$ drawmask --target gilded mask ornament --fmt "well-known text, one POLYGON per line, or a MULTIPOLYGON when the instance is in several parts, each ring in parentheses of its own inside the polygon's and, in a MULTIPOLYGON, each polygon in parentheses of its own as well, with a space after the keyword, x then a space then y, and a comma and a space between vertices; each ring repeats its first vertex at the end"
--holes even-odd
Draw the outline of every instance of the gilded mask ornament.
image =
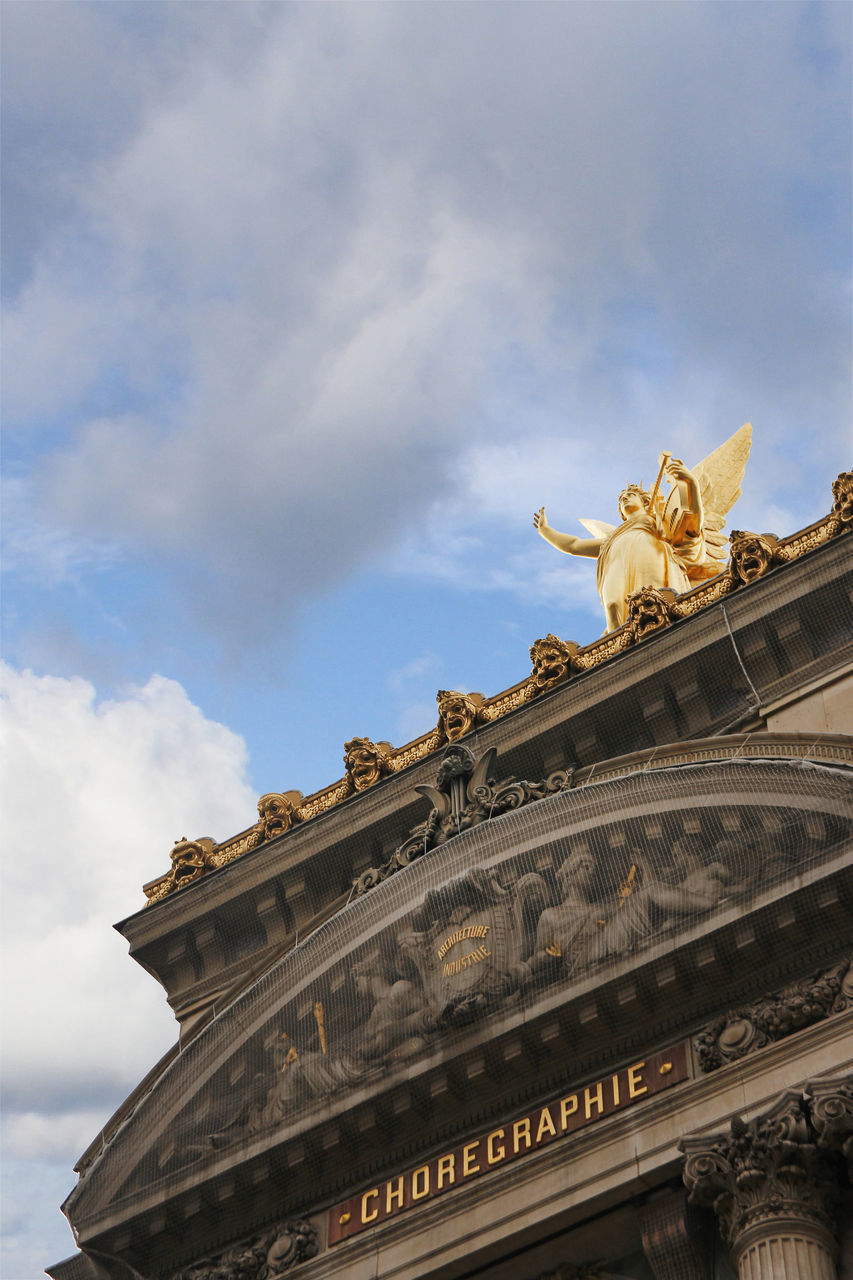
POLYGON ((211 864, 211 857, 216 844, 211 838, 205 837, 190 841, 183 837, 175 843, 171 853, 172 869, 171 873, 175 889, 179 888, 201 877, 211 864))
POLYGON ((530 649, 530 659, 533 664, 532 679, 537 692, 544 691, 565 680, 575 671, 582 669, 582 664, 577 658, 578 645, 573 642, 565 642, 550 633, 546 637, 535 640, 530 649))
POLYGON ((853 472, 840 473, 832 485, 833 501, 833 514, 845 525, 853 525, 853 472))
POLYGON ((675 592, 671 590, 646 587, 631 594, 627 600, 627 619, 634 641, 638 642, 657 631, 669 625, 678 615, 674 608, 675 592))
POLYGON ((346 777, 355 791, 362 791, 376 784, 381 777, 390 772, 389 761, 392 748, 390 743, 382 741, 376 745, 368 738, 356 737, 345 743, 345 754, 343 758, 346 768, 346 777))
POLYGON ((298 808, 303 798, 300 792, 290 791, 286 793, 268 793, 260 797, 258 804, 259 820, 250 839, 250 847, 254 847, 287 831, 299 818, 298 808))
POLYGON ((765 574, 779 558, 776 548, 777 538, 772 534, 760 535, 745 531, 733 530, 730 535, 731 553, 731 568, 733 575, 745 584, 749 584, 765 574))
POLYGON ((457 691, 440 690, 437 694, 437 700, 439 712, 439 726, 448 742, 453 742, 474 728, 481 716, 480 708, 483 701, 482 693, 463 694, 457 691))

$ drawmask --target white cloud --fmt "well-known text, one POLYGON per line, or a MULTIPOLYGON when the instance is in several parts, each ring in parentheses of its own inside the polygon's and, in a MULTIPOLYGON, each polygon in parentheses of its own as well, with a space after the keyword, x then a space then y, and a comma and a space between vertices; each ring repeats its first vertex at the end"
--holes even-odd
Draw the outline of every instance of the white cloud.
POLYGON ((255 798, 246 780, 243 741, 222 726, 207 720, 176 683, 158 676, 113 702, 98 702, 94 688, 85 681, 39 677, 1 667, 4 708, 2 762, 5 851, 3 889, 5 974, 21 976, 5 985, 4 1020, 9 1032, 5 1050, 5 1083, 15 1136, 34 1123, 20 1116, 55 1114, 67 1133, 78 1110, 119 1101, 176 1037, 177 1028, 160 987, 129 958, 126 943, 110 925, 143 906, 141 884, 169 868, 168 852, 176 836, 210 833, 221 839, 251 821, 255 798))

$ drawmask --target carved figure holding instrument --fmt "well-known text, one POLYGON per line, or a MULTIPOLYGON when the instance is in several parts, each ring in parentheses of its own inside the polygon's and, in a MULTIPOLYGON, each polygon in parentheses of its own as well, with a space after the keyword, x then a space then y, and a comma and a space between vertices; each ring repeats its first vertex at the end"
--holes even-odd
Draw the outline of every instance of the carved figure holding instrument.
POLYGON ((747 423, 692 470, 668 451, 659 456, 660 473, 651 492, 631 483, 620 493, 618 507, 622 523, 616 526, 584 518, 580 521, 592 536, 586 539, 557 531, 547 523, 544 506, 534 515, 533 524, 543 538, 564 553, 597 559, 597 586, 605 612, 608 632, 626 622, 626 598, 643 587, 670 588, 680 593, 689 590, 693 583, 715 576, 723 570, 728 556, 727 542, 721 533, 728 513, 738 497, 751 442, 751 425, 747 423), (660 491, 664 476, 672 487, 665 498, 660 491))

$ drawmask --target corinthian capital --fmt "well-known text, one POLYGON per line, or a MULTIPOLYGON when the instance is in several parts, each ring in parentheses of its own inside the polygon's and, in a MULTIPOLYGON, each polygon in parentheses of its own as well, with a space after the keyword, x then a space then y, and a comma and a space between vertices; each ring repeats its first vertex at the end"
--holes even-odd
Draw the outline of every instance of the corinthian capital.
POLYGON ((809 1103, 798 1090, 785 1092, 767 1112, 747 1122, 737 1117, 732 1120, 729 1133, 686 1137, 680 1142, 685 1155, 684 1179, 692 1202, 714 1208, 723 1237, 736 1251, 757 1234, 772 1231, 773 1221, 795 1223, 824 1238, 831 1247, 834 1208, 839 1194, 838 1156, 820 1144, 820 1135, 812 1121, 809 1103))

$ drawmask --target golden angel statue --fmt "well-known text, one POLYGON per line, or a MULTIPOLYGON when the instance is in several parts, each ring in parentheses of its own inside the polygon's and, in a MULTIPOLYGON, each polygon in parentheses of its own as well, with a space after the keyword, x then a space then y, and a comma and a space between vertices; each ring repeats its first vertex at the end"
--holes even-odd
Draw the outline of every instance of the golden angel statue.
POLYGON ((723 570, 728 556, 727 542, 721 533, 726 516, 738 497, 751 443, 751 425, 747 423, 691 470, 667 451, 659 456, 660 470, 652 492, 630 483, 619 496, 618 509, 623 522, 615 527, 600 521, 580 520, 592 537, 582 538, 553 529, 547 522, 544 506, 534 516, 534 525, 542 537, 562 552, 597 559, 597 586, 605 611, 608 631, 618 628, 626 621, 626 598, 643 587, 670 588, 681 594, 697 581, 713 577, 723 570), (665 498, 660 491, 664 476, 672 487, 665 498))

